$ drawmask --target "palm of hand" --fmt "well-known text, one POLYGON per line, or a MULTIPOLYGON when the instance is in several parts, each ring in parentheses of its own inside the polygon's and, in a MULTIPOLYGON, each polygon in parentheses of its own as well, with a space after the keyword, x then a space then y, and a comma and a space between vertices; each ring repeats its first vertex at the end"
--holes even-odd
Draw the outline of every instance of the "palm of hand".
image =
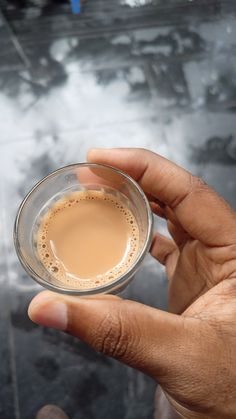
POLYGON ((177 313, 181 313, 197 299, 218 284, 225 280, 236 278, 236 245, 227 246, 208 246, 198 240, 189 238, 169 255, 166 261, 166 269, 169 282, 169 306, 171 311, 177 313))
MULTIPOLYGON (((169 281, 169 306, 171 311, 182 314, 186 319, 186 327, 192 335, 192 346, 188 349, 195 352, 195 364, 191 361, 182 372, 177 371, 177 376, 173 378, 173 384, 163 382, 162 386, 169 400, 177 412, 187 419, 196 418, 214 418, 221 419, 230 417, 235 418, 236 398, 235 380, 236 362, 235 356, 236 346, 236 244, 228 245, 210 246, 192 238, 181 228, 177 221, 169 223, 169 230, 178 247, 172 250, 166 258, 165 262, 167 274, 169 281), (204 356, 200 342, 204 342, 204 356), (218 410, 214 409, 214 399, 218 410), (215 368, 218 363, 219 369, 215 368), (208 348, 205 344, 207 340, 208 348)), ((188 359, 187 347, 184 355, 188 359)))

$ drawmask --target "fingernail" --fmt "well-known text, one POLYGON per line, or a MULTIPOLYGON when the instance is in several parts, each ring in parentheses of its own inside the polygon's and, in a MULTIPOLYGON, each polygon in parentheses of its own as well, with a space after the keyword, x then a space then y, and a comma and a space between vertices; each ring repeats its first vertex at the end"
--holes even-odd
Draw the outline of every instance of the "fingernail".
POLYGON ((67 328, 68 318, 67 311, 67 307, 65 303, 61 301, 57 301, 51 300, 51 301, 47 298, 44 302, 42 298, 40 298, 40 302, 36 299, 30 305, 28 312, 31 320, 36 323, 47 327, 51 327, 57 329, 65 331, 67 328))

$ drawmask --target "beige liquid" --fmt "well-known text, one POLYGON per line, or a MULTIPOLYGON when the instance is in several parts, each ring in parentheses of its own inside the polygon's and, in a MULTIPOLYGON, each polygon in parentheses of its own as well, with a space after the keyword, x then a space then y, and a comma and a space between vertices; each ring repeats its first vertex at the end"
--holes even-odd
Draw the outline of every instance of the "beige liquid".
POLYGON ((138 225, 135 218, 131 211, 116 197, 110 194, 98 191, 72 192, 57 201, 48 211, 41 221, 37 236, 37 250, 40 259, 48 271, 62 284, 79 289, 87 289, 97 287, 114 281, 130 268, 137 256, 139 235, 138 225))

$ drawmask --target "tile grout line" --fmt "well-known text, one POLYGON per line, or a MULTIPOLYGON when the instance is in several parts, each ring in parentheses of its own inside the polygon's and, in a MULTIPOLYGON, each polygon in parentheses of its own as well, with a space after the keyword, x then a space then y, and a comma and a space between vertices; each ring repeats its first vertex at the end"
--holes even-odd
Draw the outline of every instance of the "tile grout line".
MULTIPOLYGON (((8 286, 7 291, 7 298, 9 303, 8 312, 8 331, 9 335, 8 339, 9 343, 10 359, 10 366, 12 381, 13 393, 14 409, 15 415, 15 419, 20 419, 19 395, 18 391, 17 380, 16 364, 15 357, 15 345, 12 326, 10 320, 11 316, 10 307, 11 307, 10 302, 11 298, 10 297, 10 289, 8 286)), ((9 267, 6 244, 6 233, 4 228, 3 233, 3 239, 4 247, 3 252, 5 255, 6 264, 7 270, 6 275, 9 279, 9 267)), ((3 202, 3 180, 1 180, 1 202, 3 202)), ((3 210, 3 225, 6 226, 6 221, 5 216, 6 212, 3 210)), ((11 283, 9 280, 10 285, 11 287, 11 283)))
POLYGON ((30 62, 24 52, 16 36, 11 28, 8 23, 5 17, 1 11, 0 9, 0 14, 1 18, 7 29, 12 42, 16 50, 16 51, 26 67, 27 68, 31 67, 30 66, 30 62))

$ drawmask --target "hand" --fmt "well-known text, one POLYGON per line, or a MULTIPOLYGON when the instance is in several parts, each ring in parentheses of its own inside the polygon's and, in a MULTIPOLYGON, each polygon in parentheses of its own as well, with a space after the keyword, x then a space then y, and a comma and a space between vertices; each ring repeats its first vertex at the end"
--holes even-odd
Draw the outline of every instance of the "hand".
POLYGON ((138 181, 150 200, 153 211, 167 219, 168 225, 172 240, 157 234, 154 238, 151 252, 154 257, 166 266, 169 283, 169 300, 171 311, 178 314, 167 313, 130 301, 126 301, 114 296, 101 296, 82 299, 74 297, 59 295, 45 291, 34 298, 29 307, 29 317, 37 323, 63 330, 85 341, 98 350, 148 374, 158 381, 174 409, 186 419, 198 418, 215 419, 236 418, 236 244, 236 214, 224 200, 199 179, 167 160, 153 153, 138 149, 123 149, 91 150, 88 156, 89 161, 113 165, 125 171, 138 181))

